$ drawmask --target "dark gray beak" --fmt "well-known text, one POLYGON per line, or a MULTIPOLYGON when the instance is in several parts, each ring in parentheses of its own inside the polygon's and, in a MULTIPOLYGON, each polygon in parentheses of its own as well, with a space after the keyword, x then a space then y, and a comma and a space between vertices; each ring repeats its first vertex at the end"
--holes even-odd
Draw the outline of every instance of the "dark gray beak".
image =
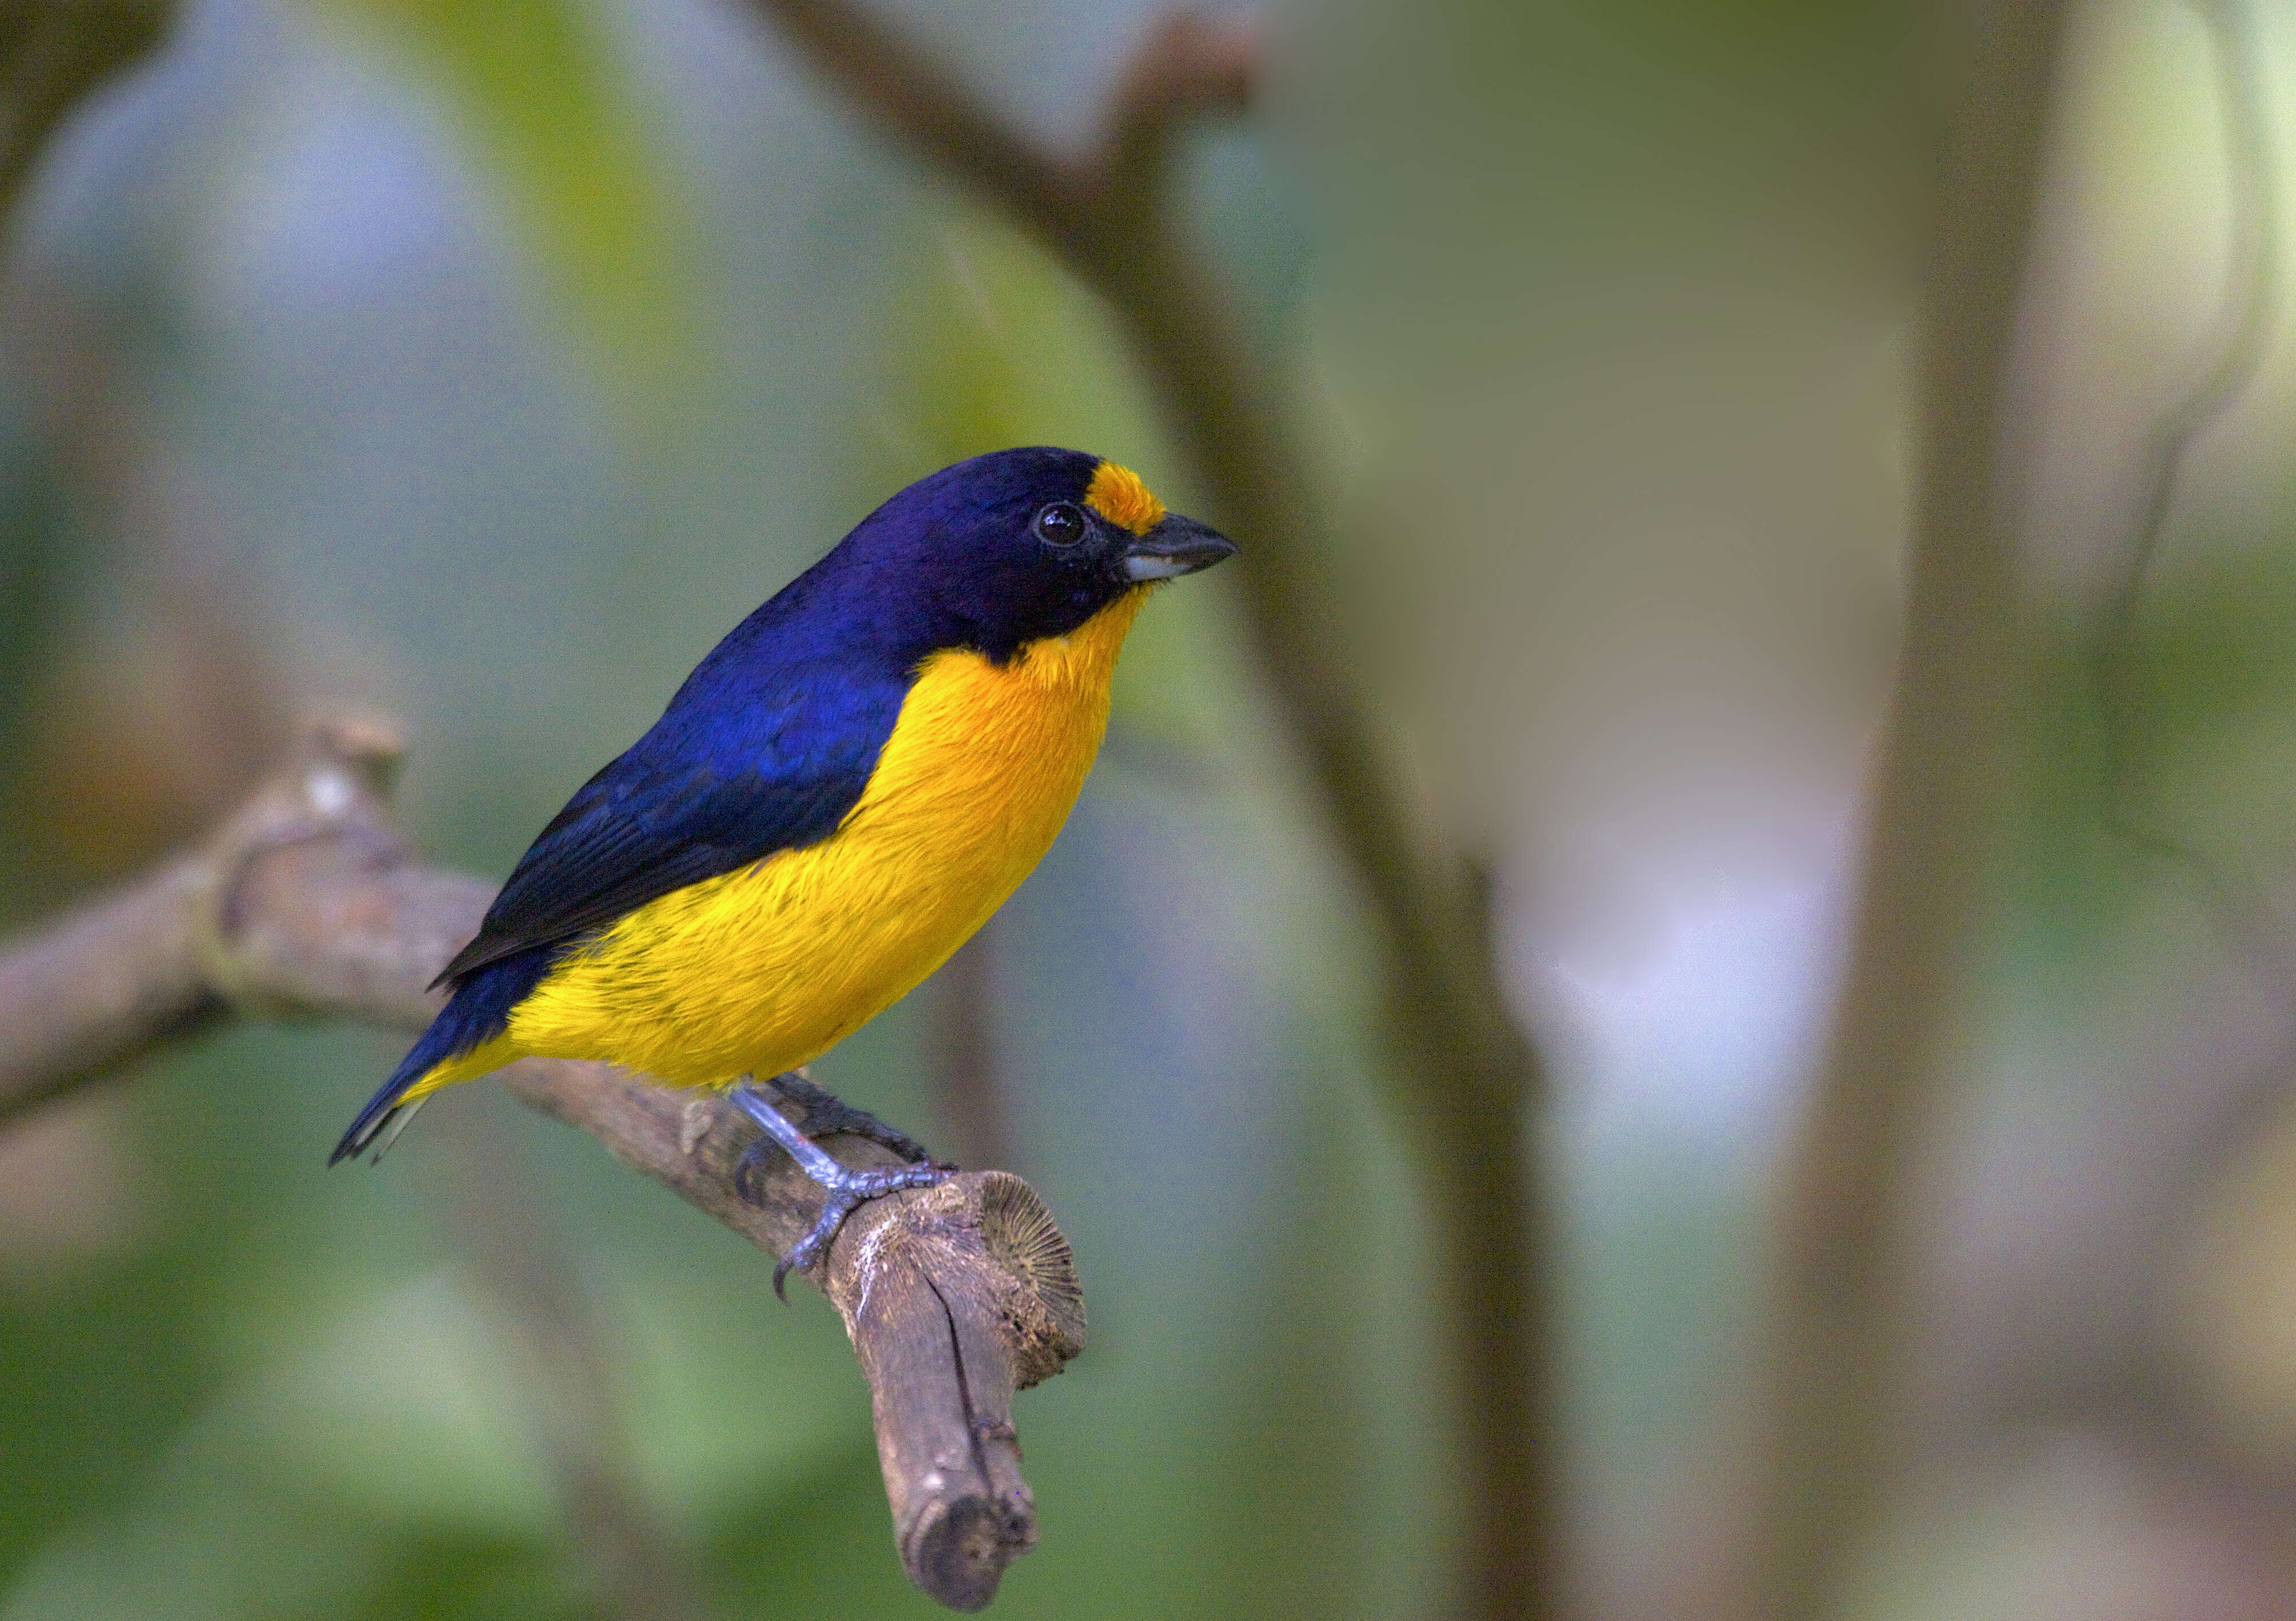
POLYGON ((1203 524, 1177 514, 1168 514, 1146 534, 1132 539, 1119 554, 1123 576, 1133 582, 1149 582, 1194 573, 1221 561, 1237 552, 1235 544, 1203 524))

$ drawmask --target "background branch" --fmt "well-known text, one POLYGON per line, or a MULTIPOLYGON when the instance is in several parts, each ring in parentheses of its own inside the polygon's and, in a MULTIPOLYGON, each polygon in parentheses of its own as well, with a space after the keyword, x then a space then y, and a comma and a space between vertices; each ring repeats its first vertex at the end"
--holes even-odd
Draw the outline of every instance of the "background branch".
POLYGON ((0 17, 0 221, 8 217, 35 159, 56 124, 94 86, 152 49, 165 31, 176 8, 167 0, 52 0, 47 4, 9 4, 0 17))
POLYGON ((1977 8, 1965 56, 1968 76, 1944 154, 1916 377, 1919 441, 1903 649, 1891 713, 1874 781, 1855 935, 1824 1068, 1784 1185, 1769 1372, 1771 1467, 1754 1539, 1746 1614, 1770 1621, 1800 1621, 1836 1613, 1847 1569, 1866 1545, 1891 1477, 1900 1371, 1890 1364, 1907 1313, 1916 1150, 1934 1138, 1952 1028, 2003 773, 2017 608, 2013 516, 2023 448, 2012 431, 2015 331, 2067 8, 2054 0, 2014 0, 1977 8))
POLYGON ((1000 931, 993 917, 937 971, 932 981, 925 1043, 926 1067, 936 1118, 934 1141, 946 1142, 956 1164, 1014 1165, 1010 1113, 997 1060, 993 980, 1000 931))
MULTIPOLYGON (((0 951, 0 1118, 62 1093, 227 1016, 339 1017, 417 1029, 439 1005, 423 987, 475 929, 492 893, 482 880, 416 866, 381 798, 399 753, 394 734, 375 724, 336 722, 313 727, 298 754, 196 853, 0 951)), ((816 1279, 843 1317, 871 1387, 879 1447, 902 1561, 916 1584, 950 1607, 975 1610, 988 1603, 1006 1565, 1035 1542, 1034 1516, 1009 1415, 1012 1394, 1055 1372, 1082 1345, 1082 1306, 1067 1247, 1035 1195, 1017 1178, 992 1170, 871 1203, 849 1221, 816 1279)), ((594 1134, 614 1154, 775 1256, 791 1247, 819 1211, 818 1190, 782 1154, 770 1157, 743 1197, 734 1167, 757 1132, 716 1094, 677 1093, 603 1064, 528 1060, 502 1073, 515 1096, 594 1134)), ((856 1166, 890 1160, 877 1145, 832 1137, 832 1150, 856 1166)))
POLYGON ((1242 106, 1256 59, 1251 35, 1234 23, 1177 15, 1152 31, 1120 77, 1097 149, 1073 159, 1044 151, 933 60, 858 7, 829 0, 753 0, 830 82, 912 152, 1044 239, 1118 314, 1223 527, 1235 536, 1254 650, 1300 747, 1339 846, 1377 917, 1387 961, 1393 1061, 1380 1071, 1390 1110, 1404 1127, 1428 1196, 1456 1452, 1464 1466, 1468 1518, 1462 1564, 1470 1613, 1512 1619, 1554 1613, 1559 1602, 1560 1464, 1553 1349, 1553 1227, 1546 1177, 1525 1125, 1543 1110, 1543 1071, 1510 1017, 1494 960, 1483 887, 1464 858, 1411 810, 1403 764, 1365 700, 1335 605, 1327 598, 1309 491, 1321 487, 1284 423, 1283 390, 1243 333, 1168 189, 1172 135, 1188 117, 1242 106))

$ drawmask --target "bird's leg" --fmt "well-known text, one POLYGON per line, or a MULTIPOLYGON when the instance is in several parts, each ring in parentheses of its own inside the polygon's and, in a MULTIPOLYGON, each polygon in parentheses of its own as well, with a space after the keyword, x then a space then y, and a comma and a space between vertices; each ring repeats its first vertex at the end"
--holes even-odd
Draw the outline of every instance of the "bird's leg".
POLYGON ((798 1104, 805 1112, 801 1128, 808 1138, 816 1139, 833 1134, 852 1134, 880 1144, 912 1164, 933 1163, 932 1157, 921 1144, 868 1112, 848 1103, 813 1082, 800 1069, 777 1074, 768 1085, 785 1101, 798 1104))
MULTIPOLYGON (((824 1207, 813 1227, 775 1265, 773 1282, 777 1295, 785 1299, 784 1281, 791 1270, 808 1268, 819 1258, 851 1212, 865 1201, 905 1189, 932 1185, 951 1175, 951 1168, 926 1162, 857 1170, 844 1167, 810 1140, 808 1131, 816 1128, 810 1107, 806 1129, 793 1125, 747 1079, 731 1087, 729 1096, 766 1134, 742 1154, 735 1176, 745 1190, 748 1173, 761 1157, 767 1139, 779 1145, 806 1175, 824 1189, 824 1207)), ((788 1077, 783 1076, 775 1081, 777 1090, 788 1077)))

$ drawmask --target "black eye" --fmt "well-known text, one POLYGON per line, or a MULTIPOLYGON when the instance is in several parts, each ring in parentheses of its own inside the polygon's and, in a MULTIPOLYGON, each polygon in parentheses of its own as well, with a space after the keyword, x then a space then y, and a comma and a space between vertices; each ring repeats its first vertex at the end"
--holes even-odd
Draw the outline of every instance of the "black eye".
POLYGON ((1037 537, 1053 545, 1064 547, 1077 544, 1087 534, 1087 522, 1082 511, 1073 503, 1060 501, 1046 506, 1036 516, 1032 528, 1037 537))

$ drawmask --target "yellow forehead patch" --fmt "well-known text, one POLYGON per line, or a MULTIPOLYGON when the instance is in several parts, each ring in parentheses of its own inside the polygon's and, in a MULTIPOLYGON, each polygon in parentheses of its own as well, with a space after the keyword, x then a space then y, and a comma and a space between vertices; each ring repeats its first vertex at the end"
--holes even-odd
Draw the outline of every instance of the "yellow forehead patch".
POLYGON ((1166 509, 1136 473, 1111 462, 1102 461, 1095 471, 1086 494, 1086 502, 1106 519, 1136 534, 1146 534, 1165 514, 1166 509))

